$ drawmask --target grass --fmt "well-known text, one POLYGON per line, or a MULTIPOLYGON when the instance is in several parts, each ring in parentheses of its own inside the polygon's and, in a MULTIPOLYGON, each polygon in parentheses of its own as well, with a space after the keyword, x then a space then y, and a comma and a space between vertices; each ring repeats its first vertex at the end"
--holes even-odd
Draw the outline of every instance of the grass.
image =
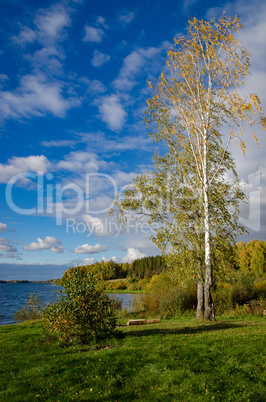
POLYGON ((40 322, 28 322, 23 324, 0 327, 0 354, 1 358, 0 379, 0 401, 68 401, 72 400, 99 401, 132 401, 136 400, 151 401, 265 401, 266 383, 264 354, 265 350, 265 320, 261 317, 254 317, 221 319, 216 324, 196 323, 192 318, 164 320, 159 324, 140 326, 122 327, 114 338, 97 345, 59 345, 45 337, 40 322))

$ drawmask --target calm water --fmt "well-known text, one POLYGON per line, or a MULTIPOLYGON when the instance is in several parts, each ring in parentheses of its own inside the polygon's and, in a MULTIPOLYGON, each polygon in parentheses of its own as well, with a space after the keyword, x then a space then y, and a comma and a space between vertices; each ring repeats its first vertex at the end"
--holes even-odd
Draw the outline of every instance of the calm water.
MULTIPOLYGON (((13 317, 14 313, 23 307, 29 298, 31 293, 33 293, 40 296, 41 301, 46 304, 47 302, 51 303, 56 301, 56 296, 59 295, 58 291, 63 288, 60 286, 55 285, 46 283, 0 283, 0 325, 12 324, 15 323, 13 317)), ((123 301, 123 309, 129 309, 131 305, 134 295, 128 294, 112 294, 111 296, 123 301)))

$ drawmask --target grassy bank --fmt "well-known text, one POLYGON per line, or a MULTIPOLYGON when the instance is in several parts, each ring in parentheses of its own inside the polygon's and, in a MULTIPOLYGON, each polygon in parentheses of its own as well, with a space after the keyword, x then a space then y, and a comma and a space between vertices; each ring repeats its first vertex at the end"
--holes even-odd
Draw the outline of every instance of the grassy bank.
POLYGON ((130 290, 126 289, 120 290, 122 289, 116 290, 111 290, 107 289, 106 291, 105 289, 105 293, 110 294, 141 294, 144 292, 140 290, 130 290))
POLYGON ((165 320, 161 323, 146 326, 122 327, 117 336, 99 345, 82 346, 74 345, 58 345, 44 337, 41 324, 36 322, 0 327, 0 354, 1 358, 0 379, 0 401, 35 401, 40 400, 61 401, 78 400, 109 401, 132 401, 136 400, 151 401, 264 401, 266 390, 265 362, 262 358, 265 353, 265 320, 261 317, 253 318, 222 319, 212 324, 196 323, 194 319, 188 318, 165 320))

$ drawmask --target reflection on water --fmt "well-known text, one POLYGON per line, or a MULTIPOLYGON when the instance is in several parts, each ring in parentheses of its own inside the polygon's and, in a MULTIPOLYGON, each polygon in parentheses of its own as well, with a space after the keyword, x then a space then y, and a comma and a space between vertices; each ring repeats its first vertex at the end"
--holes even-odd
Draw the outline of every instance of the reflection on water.
POLYGON ((113 294, 108 294, 111 298, 115 298, 119 300, 119 301, 122 300, 122 308, 126 310, 130 310, 132 306, 132 304, 136 295, 132 294, 115 294, 111 293, 113 294))

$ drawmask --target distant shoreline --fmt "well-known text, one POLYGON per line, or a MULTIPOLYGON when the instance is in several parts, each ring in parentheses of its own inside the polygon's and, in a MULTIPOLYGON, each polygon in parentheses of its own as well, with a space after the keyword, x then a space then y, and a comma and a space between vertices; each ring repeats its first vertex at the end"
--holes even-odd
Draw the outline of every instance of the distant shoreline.
POLYGON ((33 281, 27 280, 0 280, 0 283, 46 283, 57 284, 60 279, 49 279, 51 280, 46 280, 42 281, 38 280, 33 281))

